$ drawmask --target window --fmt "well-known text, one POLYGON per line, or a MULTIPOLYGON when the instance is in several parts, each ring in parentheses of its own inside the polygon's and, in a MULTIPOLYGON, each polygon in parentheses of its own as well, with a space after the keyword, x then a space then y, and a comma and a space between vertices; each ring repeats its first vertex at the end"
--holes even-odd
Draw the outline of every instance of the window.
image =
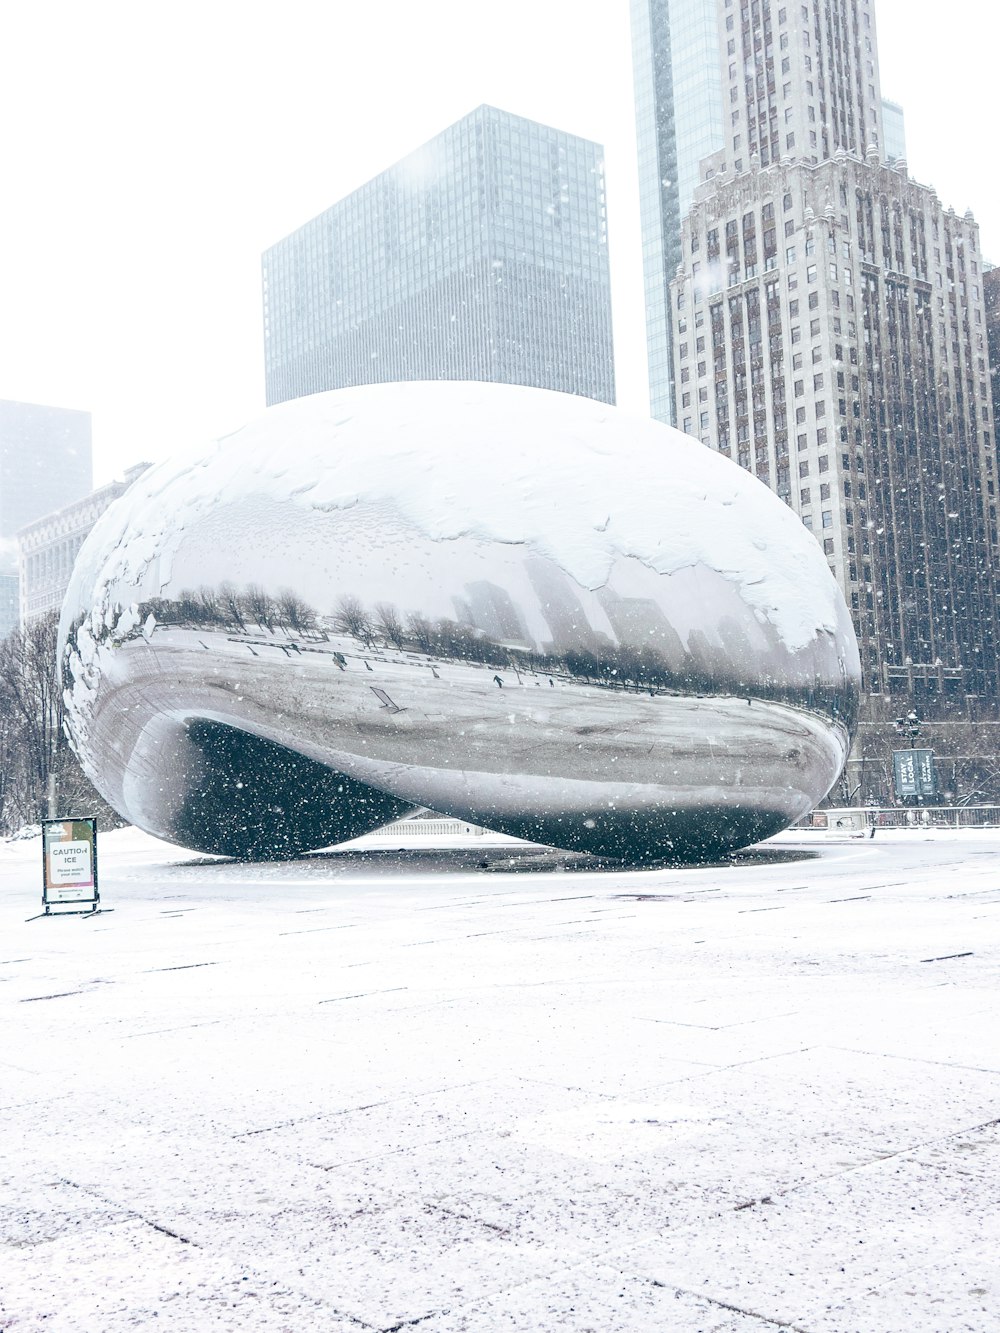
POLYGON ((822 511, 821 518, 823 528, 832 528, 833 524, 833 518, 832 511, 826 510, 827 511, 822 511))
POLYGON ((799 478, 805 478, 809 476, 809 465, 808 461, 801 461, 799 464, 799 478))
POLYGON ((804 506, 810 504, 811 502, 810 488, 800 488, 800 504, 804 506))
POLYGON ((807 283, 812 283, 816 281, 817 273, 817 267, 815 264, 807 265, 806 276, 807 283))
POLYGON ((793 263, 796 261, 796 248, 794 245, 786 248, 786 262, 793 263))

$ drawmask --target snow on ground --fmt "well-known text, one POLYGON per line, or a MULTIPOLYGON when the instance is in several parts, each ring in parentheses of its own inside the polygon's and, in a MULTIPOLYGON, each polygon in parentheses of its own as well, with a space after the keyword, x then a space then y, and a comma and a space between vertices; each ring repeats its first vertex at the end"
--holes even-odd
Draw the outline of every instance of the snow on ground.
POLYGON ((344 852, 257 867, 199 858, 130 830, 101 836, 102 916, 24 921, 40 908, 40 841, 0 845, 0 1330, 96 1333, 153 1328, 325 1333, 418 1327, 427 1333, 635 1332, 762 1333, 783 1327, 813 1333, 992 1333, 1000 1324, 999 831, 910 831, 865 838, 789 833, 728 865, 628 873, 493 837, 452 838, 448 847, 370 837, 344 852))

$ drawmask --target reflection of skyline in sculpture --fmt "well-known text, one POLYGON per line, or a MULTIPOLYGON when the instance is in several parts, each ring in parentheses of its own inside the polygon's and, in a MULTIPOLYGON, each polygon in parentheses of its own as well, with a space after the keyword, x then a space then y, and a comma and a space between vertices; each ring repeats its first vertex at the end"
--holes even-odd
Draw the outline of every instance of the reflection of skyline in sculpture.
POLYGON ((500 586, 485 580, 464 585, 468 600, 453 599, 462 619, 474 628, 496 642, 527 649, 532 645, 522 618, 509 593, 500 586))
POLYGON ((94 534, 63 622, 69 721, 84 765, 113 805, 146 829, 205 850, 261 856, 341 841, 417 804, 536 841, 638 861, 705 855, 767 835, 812 807, 838 776, 856 706, 856 664, 847 616, 809 537, 793 524, 769 565, 764 544, 786 516, 769 492, 683 446, 668 493, 640 493, 601 468, 610 437, 619 449, 674 449, 673 433, 552 394, 493 386, 409 385, 324 395, 270 411, 258 440, 234 437, 201 470, 146 480, 147 496, 94 534), (462 496, 445 438, 460 452, 471 428, 488 434, 494 424, 508 444, 502 481, 524 479, 515 505, 495 511, 500 486, 487 475, 462 496), (725 552, 724 574, 698 535, 684 536, 679 559, 664 570, 659 529, 675 533, 688 521, 669 506, 711 503, 720 494, 740 546, 725 552), (416 505, 417 474, 357 446, 400 437, 425 415, 435 434, 421 458, 429 496, 448 494, 447 515, 416 505), (552 446, 548 460, 529 448, 522 465, 510 444, 537 415, 552 446), (801 597, 792 614, 777 595, 785 577, 791 589, 813 577, 812 606, 801 597), (254 495, 213 488, 212 469, 253 480, 254 495), (307 463, 288 464, 298 432, 316 448, 307 463), (572 470, 561 469, 560 432, 572 446, 572 470), (605 523, 580 523, 576 514, 610 513, 605 523), (267 469, 272 455, 283 459, 273 479, 267 469), (587 430, 604 446, 588 454, 587 430))
POLYGON ((534 557, 525 560, 525 567, 530 581, 540 600, 542 612, 549 627, 551 636, 550 651, 556 652, 575 651, 596 651, 607 646, 609 642, 606 636, 596 631, 591 624, 578 596, 565 572, 545 559, 534 557))

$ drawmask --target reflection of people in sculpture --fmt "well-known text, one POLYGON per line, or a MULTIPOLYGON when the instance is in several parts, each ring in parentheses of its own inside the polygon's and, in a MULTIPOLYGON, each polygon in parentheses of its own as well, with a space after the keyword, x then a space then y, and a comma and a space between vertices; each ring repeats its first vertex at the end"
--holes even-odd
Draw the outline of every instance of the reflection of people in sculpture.
POLYGON ((503 681, 501 677, 496 673, 493 678, 494 682, 497 684, 498 688, 503 688, 503 681))

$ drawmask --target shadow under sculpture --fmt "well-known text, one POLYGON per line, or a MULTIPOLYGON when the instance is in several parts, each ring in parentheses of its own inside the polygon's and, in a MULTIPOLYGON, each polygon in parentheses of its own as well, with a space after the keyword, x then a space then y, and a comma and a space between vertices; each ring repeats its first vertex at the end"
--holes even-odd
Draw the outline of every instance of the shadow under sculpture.
POLYGON ((812 808, 835 783, 848 752, 858 699, 859 656, 847 609, 816 542, 784 504, 741 468, 668 427, 572 396, 501 385, 423 382, 353 388, 285 403, 230 437, 149 471, 100 519, 79 557, 63 612, 60 655, 71 736, 85 770, 111 805, 144 830, 193 849, 248 858, 285 856, 349 839, 421 806, 538 842, 639 863, 705 858, 773 834, 812 808))

